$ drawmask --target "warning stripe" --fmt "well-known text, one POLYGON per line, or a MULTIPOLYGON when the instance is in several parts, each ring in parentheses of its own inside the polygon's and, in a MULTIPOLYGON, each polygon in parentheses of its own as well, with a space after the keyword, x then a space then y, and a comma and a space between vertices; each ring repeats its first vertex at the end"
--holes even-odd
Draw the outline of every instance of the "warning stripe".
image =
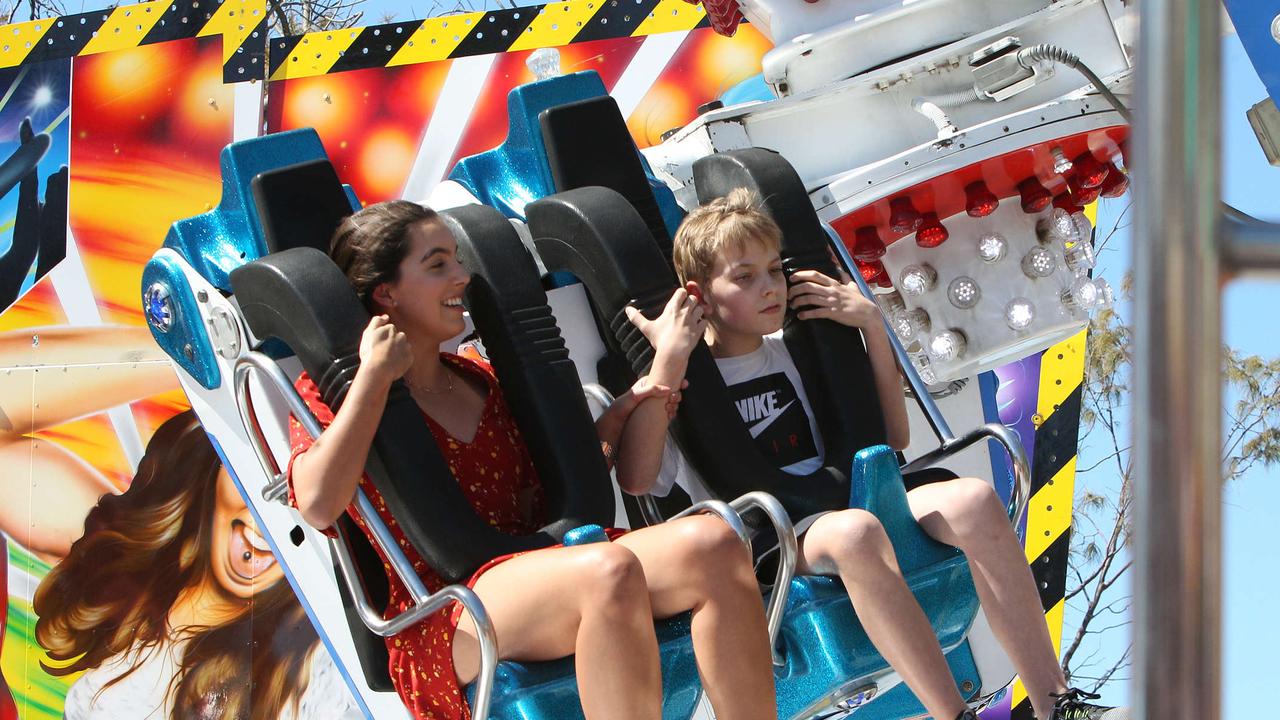
POLYGON ((272 38, 269 50, 269 79, 274 80, 313 76, 350 70, 421 63, 468 56, 562 46, 582 42, 688 30, 709 25, 703 6, 690 4, 682 0, 571 0, 536 6, 459 14, 410 22, 310 33, 294 37, 272 38))
POLYGON ((224 80, 235 82, 264 77, 266 25, 266 0, 181 0, 177 2, 155 1, 47 19, 34 20, 0 27, 0 69, 47 61, 121 50, 166 41, 219 35, 223 36, 224 80))

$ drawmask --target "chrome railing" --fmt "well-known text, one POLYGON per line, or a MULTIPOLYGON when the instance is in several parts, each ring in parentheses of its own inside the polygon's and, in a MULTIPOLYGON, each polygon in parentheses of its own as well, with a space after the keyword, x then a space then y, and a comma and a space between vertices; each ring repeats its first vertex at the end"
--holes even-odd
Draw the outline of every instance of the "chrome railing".
MULTIPOLYGON (((489 712, 495 673, 498 660, 496 635, 491 621, 480 600, 470 588, 462 585, 450 585, 433 594, 429 592, 362 489, 357 488, 355 498, 357 513, 373 536, 374 541, 412 597, 412 605, 389 620, 369 601, 350 553, 346 537, 340 525, 336 526, 339 537, 329 540, 361 620, 370 631, 382 637, 392 636, 419 622, 452 602, 458 602, 468 611, 477 629, 481 659, 472 716, 477 720, 486 720, 489 712)), ((284 501, 287 491, 287 480, 269 447, 253 407, 249 389, 250 378, 256 371, 286 402, 291 413, 313 440, 321 435, 322 428, 285 374, 271 358, 255 350, 245 355, 236 363, 234 379, 237 406, 242 424, 263 470, 271 480, 263 492, 264 499, 284 501)))

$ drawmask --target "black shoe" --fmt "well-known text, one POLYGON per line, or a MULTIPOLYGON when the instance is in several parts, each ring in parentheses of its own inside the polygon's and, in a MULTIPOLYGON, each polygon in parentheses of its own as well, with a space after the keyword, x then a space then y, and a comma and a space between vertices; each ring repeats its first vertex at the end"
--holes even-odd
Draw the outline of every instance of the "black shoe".
POLYGON ((1056 699, 1052 714, 1048 720, 1128 720, 1129 716, 1128 710, 1124 708, 1115 708, 1093 704, 1086 701, 1099 699, 1099 694, 1089 693, 1072 687, 1063 693, 1053 695, 1056 699))

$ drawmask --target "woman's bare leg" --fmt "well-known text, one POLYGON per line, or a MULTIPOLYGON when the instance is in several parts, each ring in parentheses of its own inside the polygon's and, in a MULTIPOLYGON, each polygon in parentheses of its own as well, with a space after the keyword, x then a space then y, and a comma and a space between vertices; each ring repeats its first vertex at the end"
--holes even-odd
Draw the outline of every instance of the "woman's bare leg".
POLYGON ((771 660, 763 603, 747 551, 737 536, 721 519, 709 516, 695 516, 632 532, 615 541, 631 550, 641 561, 649 588, 650 603, 655 617, 662 618, 692 610, 692 638, 702 681, 717 717, 738 720, 777 720, 771 660))
POLYGON ((1022 548, 1009 522, 1006 511, 991 485, 977 478, 963 478, 921 486, 907 493, 911 510, 925 532, 938 541, 960 548, 969 560, 978 594, 995 635, 1009 656, 1027 688, 1029 697, 1038 717, 1050 717, 1054 702, 1051 693, 1062 693, 1067 687, 1044 618, 1040 598, 1022 548))
POLYGON ((968 707, 958 691, 931 625, 906 584, 897 563, 891 542, 878 520, 867 511, 852 509, 828 514, 818 519, 800 539, 799 573, 840 576, 849 594, 855 611, 870 639, 934 718, 945 720, 955 718, 968 707))
MULTIPOLYGON (((660 665, 644 571, 633 552, 615 543, 598 543, 583 546, 536 551, 504 562, 484 573, 474 587, 495 626, 500 658, 527 661, 552 660, 574 654, 582 708, 587 720, 657 720, 661 717, 662 695, 660 665)), ((460 684, 470 683, 479 672, 479 644, 470 615, 463 613, 454 642, 453 657, 460 684)))

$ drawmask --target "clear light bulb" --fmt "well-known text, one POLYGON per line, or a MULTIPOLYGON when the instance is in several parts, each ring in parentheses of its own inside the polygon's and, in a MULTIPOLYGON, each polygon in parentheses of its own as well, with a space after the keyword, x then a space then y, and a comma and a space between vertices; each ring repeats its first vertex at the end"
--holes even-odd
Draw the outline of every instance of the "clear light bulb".
POLYGON ((1070 216, 1073 224, 1073 240, 1089 242, 1092 239, 1093 227, 1085 212, 1081 211, 1077 211, 1070 216))
POLYGON ((904 268, 900 276, 898 288, 907 296, 919 296, 931 290, 936 285, 937 273, 928 263, 920 265, 910 265, 904 268))
POLYGON ((1056 260, 1054 254, 1044 246, 1035 246, 1022 258, 1021 265, 1024 274, 1032 278, 1043 278, 1051 276, 1056 269, 1056 260))
POLYGON ((984 263, 992 264, 1000 261, 1006 256, 1008 249, 1008 242, 1001 233, 989 232, 980 237, 978 241, 978 255, 984 263))
POLYGON ((1029 299, 1022 297, 1011 299, 1005 306, 1004 313, 1006 323, 1011 330, 1020 331, 1027 329, 1033 322, 1035 318, 1035 306, 1029 299))
POLYGON ((1064 259, 1069 269, 1078 275, 1084 274, 1096 265, 1096 257, 1091 244, 1087 239, 1072 242, 1064 248, 1064 259))
POLYGON ((1036 230, 1038 240, 1042 243, 1049 244, 1056 240, 1062 242, 1070 240, 1077 228, 1068 210, 1054 207, 1048 214, 1037 221, 1036 230))
POLYGON ((1077 277, 1069 288, 1062 291, 1062 301, 1064 305, 1073 310, 1077 310, 1086 312, 1098 306, 1103 298, 1103 288, 1087 277, 1077 277))
POLYGON ((892 291, 876 296, 881 305, 885 310, 887 315, 892 315, 897 312, 906 308, 906 306, 901 294, 896 291, 892 291))
POLYGON ((922 307, 909 310, 903 308, 892 315, 890 321, 895 333, 903 343, 911 343, 919 334, 928 332, 931 327, 931 321, 927 312, 922 307))
POLYGON ((561 75, 560 52, 553 48, 540 48, 532 53, 526 60, 526 64, 537 80, 545 80, 561 75))
POLYGON ((948 286, 948 298, 955 307, 962 309, 970 309, 977 305, 981 297, 981 288, 975 280, 966 276, 956 277, 948 286))
POLYGON ((1099 301, 1095 308, 1099 309, 1109 307, 1114 304, 1114 290, 1104 278, 1096 278, 1092 281, 1098 289, 1099 295, 1099 301))
POLYGON ((934 335, 930 340, 928 347, 928 352, 931 359, 936 361, 947 362, 958 359, 964 355, 966 348, 966 339, 963 333, 958 330, 949 329, 934 335))
POLYGON ((916 370, 922 381, 927 385, 937 384, 937 378, 929 358, 926 354, 922 353, 911 355, 911 363, 916 370))

